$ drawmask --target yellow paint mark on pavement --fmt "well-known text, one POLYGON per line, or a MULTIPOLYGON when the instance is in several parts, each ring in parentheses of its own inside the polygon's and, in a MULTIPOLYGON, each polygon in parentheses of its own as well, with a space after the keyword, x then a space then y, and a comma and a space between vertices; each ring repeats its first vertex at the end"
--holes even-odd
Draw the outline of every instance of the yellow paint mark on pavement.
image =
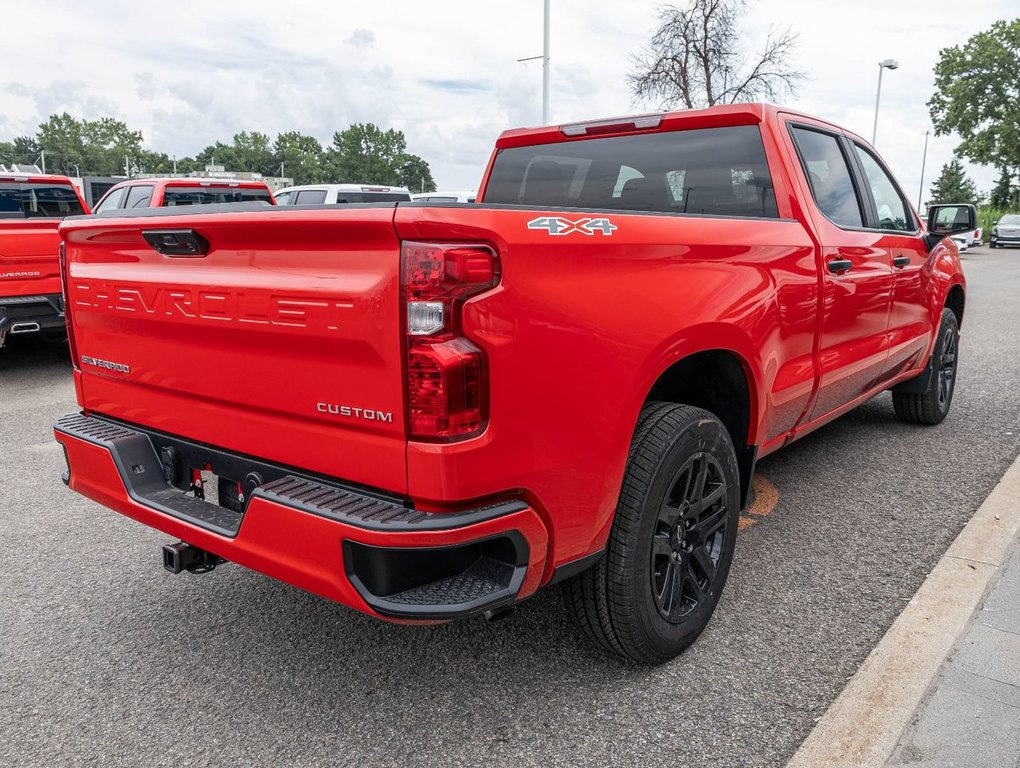
POLYGON ((760 520, 766 517, 772 512, 779 500, 780 496, 779 489, 760 473, 756 473, 752 479, 752 485, 755 495, 754 501, 744 512, 740 517, 738 529, 742 531, 750 527, 760 520))

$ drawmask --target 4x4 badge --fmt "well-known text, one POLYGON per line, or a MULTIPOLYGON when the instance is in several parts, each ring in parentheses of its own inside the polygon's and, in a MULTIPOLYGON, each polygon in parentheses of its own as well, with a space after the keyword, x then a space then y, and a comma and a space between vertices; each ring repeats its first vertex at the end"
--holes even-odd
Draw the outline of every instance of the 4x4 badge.
POLYGON ((543 229, 553 236, 559 236, 577 233, 591 236, 598 232, 605 236, 610 236, 618 227, 612 223, 609 218, 582 218, 573 220, 562 217, 539 217, 528 222, 528 229, 532 230, 543 229))

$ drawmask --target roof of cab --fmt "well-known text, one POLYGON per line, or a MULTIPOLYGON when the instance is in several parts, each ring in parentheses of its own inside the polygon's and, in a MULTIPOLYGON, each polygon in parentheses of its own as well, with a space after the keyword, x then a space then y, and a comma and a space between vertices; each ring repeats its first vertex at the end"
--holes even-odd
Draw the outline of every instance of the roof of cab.
POLYGON ((214 186, 218 188, 222 186, 255 189, 269 189, 268 184, 263 181, 231 179, 227 178, 191 177, 173 178, 169 177, 156 177, 154 178, 140 178, 126 179, 117 183, 115 187, 144 184, 159 184, 167 186, 202 187, 214 186))
POLYGON ((622 135, 641 132, 663 132, 675 130, 758 124, 781 113, 824 123, 838 130, 842 128, 819 118, 769 103, 741 103, 715 106, 706 108, 597 119, 565 124, 505 130, 496 141, 496 149, 551 143, 557 143, 603 136, 622 135))
POLYGON ((68 176, 49 174, 28 174, 9 172, 0 172, 0 182, 42 183, 54 183, 73 184, 68 176))

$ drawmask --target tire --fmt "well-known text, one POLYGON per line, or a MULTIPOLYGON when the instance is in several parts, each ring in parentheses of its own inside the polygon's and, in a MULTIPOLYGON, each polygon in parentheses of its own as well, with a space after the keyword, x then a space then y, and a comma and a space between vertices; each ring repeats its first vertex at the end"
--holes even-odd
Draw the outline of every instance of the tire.
POLYGON ((996 243, 994 242, 990 242, 989 245, 990 249, 994 249, 998 247, 996 243))
POLYGON ((692 406, 653 402, 642 408, 629 453, 619 500, 605 555, 593 566, 564 584, 565 598, 582 632, 603 648, 632 661, 645 664, 660 664, 677 656, 696 640, 711 618, 725 584, 732 561, 740 511, 739 475, 735 451, 727 430, 713 414, 692 406))
POLYGON ((957 370, 959 354, 959 328, 956 316, 950 308, 944 308, 931 363, 934 370, 928 390, 923 393, 893 392, 893 404, 897 417, 904 422, 927 425, 936 425, 944 420, 951 406, 957 378, 957 370))

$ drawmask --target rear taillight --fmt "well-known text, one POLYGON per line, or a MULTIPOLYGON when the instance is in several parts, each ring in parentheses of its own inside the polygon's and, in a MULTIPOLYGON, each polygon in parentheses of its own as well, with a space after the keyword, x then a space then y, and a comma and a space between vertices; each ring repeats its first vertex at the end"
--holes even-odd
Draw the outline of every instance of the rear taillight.
POLYGON ((485 353, 463 335, 461 312, 464 301, 495 286, 499 281, 498 261, 495 252, 487 246, 403 242, 401 251, 403 292, 405 300, 407 367, 410 436, 415 439, 444 440, 467 437, 482 431, 487 413, 487 367, 485 353))
POLYGON ((59 263, 62 297, 62 309, 64 313, 67 336, 73 365, 76 370, 80 370, 80 360, 77 350, 70 308, 68 281, 69 277, 65 245, 62 241, 58 247, 59 263))

